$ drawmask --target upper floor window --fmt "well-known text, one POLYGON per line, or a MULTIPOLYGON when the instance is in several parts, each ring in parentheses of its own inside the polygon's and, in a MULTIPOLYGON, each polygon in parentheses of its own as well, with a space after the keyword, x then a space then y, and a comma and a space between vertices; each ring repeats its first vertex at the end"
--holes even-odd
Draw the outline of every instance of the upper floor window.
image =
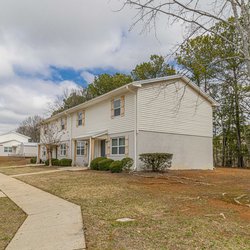
POLYGON ((120 99, 115 99, 114 102, 114 116, 120 116, 121 112, 121 99, 119 98, 120 99))
POLYGON ((111 102, 111 118, 113 118, 119 116, 124 116, 125 106, 125 100, 124 96, 120 96, 122 97, 114 99, 111 102))
POLYGON ((64 130, 66 126, 65 127, 66 119, 65 118, 61 118, 61 122, 60 120, 61 124, 61 130, 64 130))
POLYGON ((60 147, 60 155, 62 156, 66 156, 66 144, 61 144, 60 147))
POLYGON ((4 152, 11 153, 12 151, 12 147, 4 147, 4 152))
POLYGON ((112 138, 112 155, 121 155, 125 154, 125 137, 121 137, 117 138, 112 138))
POLYGON ((44 124, 44 135, 48 134, 47 133, 48 127, 47 123, 45 126, 44 124))
POLYGON ((84 154, 84 142, 82 141, 78 141, 77 144, 77 155, 79 156, 83 156, 84 154))
POLYGON ((76 124, 77 128, 79 126, 83 126, 85 122, 85 111, 79 111, 77 114, 76 124))

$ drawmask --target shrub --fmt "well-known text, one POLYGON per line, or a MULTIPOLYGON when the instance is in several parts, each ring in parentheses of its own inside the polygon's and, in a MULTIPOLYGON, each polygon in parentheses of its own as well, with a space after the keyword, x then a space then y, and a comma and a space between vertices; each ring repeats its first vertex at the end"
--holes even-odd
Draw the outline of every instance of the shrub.
MULTIPOLYGON (((52 158, 51 162, 52 160, 52 166, 60 166, 60 160, 58 159, 52 158)), ((49 166, 49 160, 48 158, 45 162, 45 165, 49 166)))
POLYGON ((93 170, 98 170, 98 162, 108 158, 104 157, 98 157, 94 159, 93 159, 90 164, 90 168, 93 170))
POLYGON ((71 166, 72 162, 72 159, 70 159, 64 158, 60 160, 60 166, 71 166))
POLYGON ((122 164, 122 169, 125 171, 129 171, 133 165, 134 164, 134 160, 133 159, 129 157, 126 157, 121 160, 122 164))
POLYGON ((144 164, 144 166, 146 170, 150 170, 154 172, 163 171, 167 170, 166 169, 171 167, 172 157, 174 155, 167 153, 143 153, 145 154, 140 154, 139 158, 144 164))
POLYGON ((109 171, 110 169, 110 167, 111 163, 115 160, 109 159, 105 159, 98 162, 98 170, 105 171, 109 171))
POLYGON ((32 164, 36 164, 37 160, 37 159, 38 158, 34 157, 30 159, 30 163, 32 164))
POLYGON ((113 161, 110 166, 110 169, 112 173, 118 173, 122 172, 123 168, 123 164, 122 161, 116 160, 118 161, 113 161))

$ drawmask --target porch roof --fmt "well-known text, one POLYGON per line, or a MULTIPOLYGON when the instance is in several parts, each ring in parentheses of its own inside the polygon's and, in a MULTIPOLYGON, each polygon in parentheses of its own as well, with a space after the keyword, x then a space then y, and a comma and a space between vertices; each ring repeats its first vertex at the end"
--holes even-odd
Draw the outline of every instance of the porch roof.
POLYGON ((97 131, 85 133, 82 135, 72 138, 73 140, 84 139, 96 138, 100 136, 102 136, 108 134, 108 130, 103 130, 105 131, 97 131))

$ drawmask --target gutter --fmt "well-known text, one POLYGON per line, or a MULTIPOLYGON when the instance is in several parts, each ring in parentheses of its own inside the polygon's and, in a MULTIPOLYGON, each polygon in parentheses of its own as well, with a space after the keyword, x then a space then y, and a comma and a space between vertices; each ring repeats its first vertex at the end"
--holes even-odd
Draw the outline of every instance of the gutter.
MULTIPOLYGON (((127 90, 135 95, 135 120, 134 137, 134 155, 135 153, 134 162, 134 171, 138 170, 137 169, 137 142, 138 126, 138 103, 137 92, 138 94, 137 90, 135 91, 130 89, 129 86, 126 86, 126 88, 127 90)), ((135 85, 133 86, 140 87, 141 87, 141 85, 135 85)))

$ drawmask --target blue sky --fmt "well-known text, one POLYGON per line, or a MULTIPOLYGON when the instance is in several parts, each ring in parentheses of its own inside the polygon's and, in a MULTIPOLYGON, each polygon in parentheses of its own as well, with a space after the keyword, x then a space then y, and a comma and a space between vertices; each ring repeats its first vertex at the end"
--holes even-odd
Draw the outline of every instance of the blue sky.
POLYGON ((154 32, 141 33, 143 25, 139 24, 131 30, 130 29, 136 13, 132 9, 126 8, 121 11, 115 11, 121 8, 121 1, 117 0, 104 1, 96 0, 76 0, 72 1, 64 0, 24 0, 20 1, 9 0, 1 2, 0 15, 0 125, 0 133, 16 128, 20 122, 29 116, 36 115, 47 116, 49 103, 51 103, 66 90, 76 88, 80 85, 83 87, 92 82, 95 76, 104 73, 112 74, 117 72, 128 73, 139 63, 148 60, 151 54, 159 54, 164 56, 170 53, 176 43, 182 40, 183 27, 179 24, 169 26, 165 20, 159 20, 156 39, 154 32))

